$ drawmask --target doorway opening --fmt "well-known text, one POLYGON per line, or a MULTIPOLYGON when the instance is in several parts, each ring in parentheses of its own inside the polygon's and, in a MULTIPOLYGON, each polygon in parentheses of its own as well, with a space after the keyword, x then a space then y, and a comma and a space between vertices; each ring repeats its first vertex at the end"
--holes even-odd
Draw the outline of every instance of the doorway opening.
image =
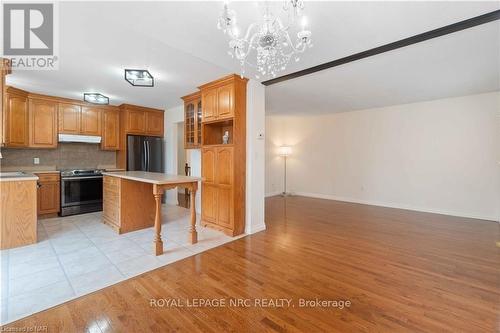
MULTIPOLYGON (((184 149, 184 122, 178 122, 177 125, 177 174, 180 175, 191 176, 191 168, 189 160, 190 155, 188 150, 184 149)), ((179 187, 177 191, 177 197, 178 205, 185 208, 190 208, 190 194, 188 189, 181 188, 179 187)))

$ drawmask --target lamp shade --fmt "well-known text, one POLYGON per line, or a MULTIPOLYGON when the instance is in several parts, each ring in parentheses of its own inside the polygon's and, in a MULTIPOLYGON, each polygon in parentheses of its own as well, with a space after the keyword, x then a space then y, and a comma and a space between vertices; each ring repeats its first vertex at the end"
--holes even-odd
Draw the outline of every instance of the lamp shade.
POLYGON ((292 151, 290 146, 283 146, 279 147, 279 155, 282 156, 288 156, 290 155, 292 151))

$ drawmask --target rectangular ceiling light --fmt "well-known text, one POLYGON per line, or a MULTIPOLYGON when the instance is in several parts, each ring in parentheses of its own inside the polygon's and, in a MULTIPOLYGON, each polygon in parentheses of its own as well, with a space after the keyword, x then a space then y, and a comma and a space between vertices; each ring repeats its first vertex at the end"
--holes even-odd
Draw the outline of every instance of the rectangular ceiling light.
POLYGON ((99 93, 84 93, 84 101, 94 104, 104 105, 108 105, 109 103, 109 98, 99 93))
POLYGON ((154 85, 154 79, 152 75, 150 74, 148 70, 132 69, 125 69, 125 80, 134 86, 145 87, 153 87, 154 85))

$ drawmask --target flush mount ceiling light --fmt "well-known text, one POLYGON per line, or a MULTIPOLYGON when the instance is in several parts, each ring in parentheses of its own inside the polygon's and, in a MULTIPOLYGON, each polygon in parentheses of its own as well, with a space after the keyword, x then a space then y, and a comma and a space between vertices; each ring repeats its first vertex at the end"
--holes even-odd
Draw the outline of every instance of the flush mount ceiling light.
POLYGON ((94 104, 107 105, 109 104, 109 98, 99 93, 84 93, 84 101, 94 104))
POLYGON ((154 79, 152 75, 150 74, 148 70, 132 69, 125 69, 125 80, 134 86, 145 87, 153 87, 154 85, 154 79))

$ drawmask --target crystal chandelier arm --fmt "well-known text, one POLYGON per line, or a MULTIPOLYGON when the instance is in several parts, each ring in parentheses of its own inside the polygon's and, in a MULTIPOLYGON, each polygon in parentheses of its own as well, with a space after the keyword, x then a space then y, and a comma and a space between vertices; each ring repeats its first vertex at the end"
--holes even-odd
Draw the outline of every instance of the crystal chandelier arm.
MULTIPOLYGON (((294 53, 303 53, 306 49, 306 44, 304 43, 300 43, 301 46, 298 48, 295 46, 291 39, 290 35, 287 33, 284 34, 284 35, 288 44, 292 50, 292 52, 288 54, 291 56, 294 53)), ((282 53, 285 55, 287 54, 282 53)))
MULTIPOLYGON (((255 23, 250 24, 250 25, 247 29, 247 31, 244 38, 242 38, 246 41, 248 41, 251 33, 254 28, 259 26, 259 23, 253 22, 255 23)), ((253 38, 256 34, 255 33, 252 37, 253 40, 253 38)))

